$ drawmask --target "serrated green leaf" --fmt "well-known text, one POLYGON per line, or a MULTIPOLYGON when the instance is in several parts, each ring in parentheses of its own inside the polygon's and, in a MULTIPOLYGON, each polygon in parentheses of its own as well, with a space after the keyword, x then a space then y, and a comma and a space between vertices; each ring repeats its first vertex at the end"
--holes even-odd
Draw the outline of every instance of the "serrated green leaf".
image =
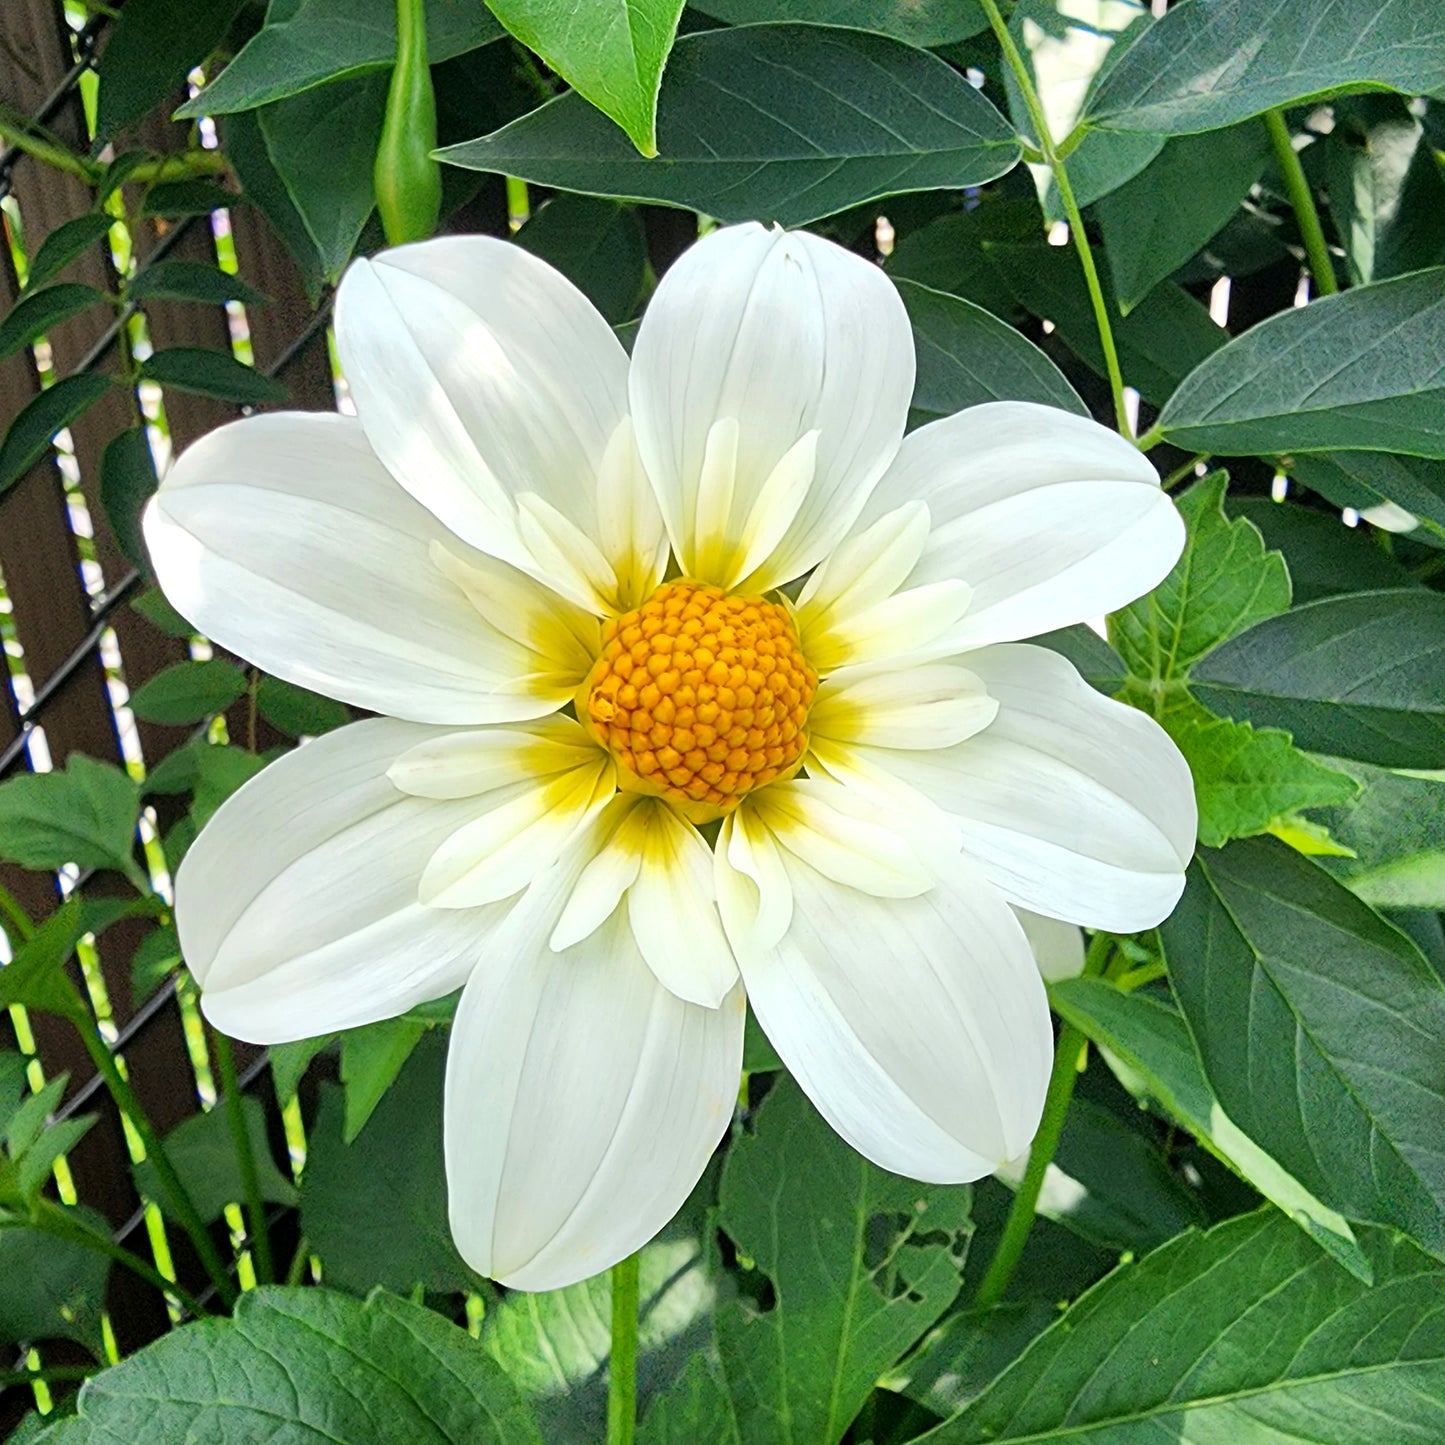
POLYGON ((1445 268, 1437 268, 1332 295, 1266 319, 1199 364, 1170 398, 1156 424, 1166 437, 1184 450, 1233 455, 1362 449, 1445 459, 1445 430, 1438 424, 1445 383, 1445 268))
POLYGON ((634 210, 590 197, 564 194, 553 198, 540 208, 516 234, 515 242, 552 265, 584 292, 610 324, 619 324, 634 315, 643 287, 647 264, 645 235, 634 210))
MULTIPOLYGON (((72 1339, 99 1356, 103 1349, 102 1319, 110 1260, 93 1249, 38 1229, 3 1227, 0 1236, 0 1342, 10 1346, 53 1339, 72 1339)), ((77 1207, 76 1212, 101 1233, 110 1233, 106 1219, 91 1210, 77 1207)))
POLYGON ((144 377, 165 387, 249 405, 277 404, 286 400, 289 392, 284 384, 224 353, 196 347, 175 346, 156 351, 141 364, 141 372, 144 377))
POLYGON ((120 432, 109 441, 102 456, 100 467, 100 499, 121 552, 138 570, 149 571, 149 560, 142 532, 141 518, 146 505, 158 486, 158 477, 146 427, 142 425, 120 432))
POLYGON ((401 1018, 382 1020, 368 1026, 344 1031, 341 1035, 341 1078, 347 1097, 342 1141, 349 1146, 354 1141, 397 1076, 426 1030, 424 1025, 401 1018))
POLYGON ((25 404, 14 418, 0 443, 0 496, 46 454, 58 433, 76 420, 105 394, 113 383, 111 377, 95 372, 85 372, 63 378, 37 394, 25 404))
POLYGON ((0 856, 28 868, 51 870, 72 863, 81 868, 109 868, 133 872, 132 850, 138 818, 139 796, 137 785, 120 769, 79 754, 72 754, 65 769, 41 774, 22 775, 0 785, 0 856))
POLYGON ((1340 88, 1387 87, 1412 96, 1445 87, 1445 15, 1438 7, 1411 0, 1339 0, 1325 8, 1279 4, 1279 0, 1183 0, 1162 17, 1098 87, 1086 106, 1085 117, 1094 125, 1160 134, 1179 134, 1220 128, 1285 104, 1340 88))
POLYGON ((171 665, 144 683, 130 697, 130 707, 137 717, 147 721, 171 725, 193 724, 224 710, 244 694, 247 686, 245 674, 233 663, 217 657, 203 661, 188 660, 171 665))
POLYGON ((66 1445, 99 1445, 119 1439, 162 1441, 204 1438, 220 1443, 287 1439, 301 1445, 376 1445, 380 1441, 420 1445, 542 1445, 524 1402, 484 1349, 467 1332, 425 1308, 379 1291, 364 1303, 328 1289, 270 1287, 244 1292, 232 1318, 187 1325, 86 1382, 79 1396, 79 1420, 67 1427, 66 1445))
POLYGON ((1445 1127, 1445 1085, 1441 1082, 1438 1041, 1445 1029, 1445 984, 1410 942, 1313 862, 1273 839, 1249 839, 1196 855, 1183 897, 1161 931, 1170 977, 1214 1093, 1233 1121, 1316 1197, 1348 1218, 1393 1225, 1434 1253, 1445 1253, 1445 1156, 1437 1146, 1445 1127))
POLYGON ((95 287, 76 283, 58 283, 38 290, 29 289, 0 323, 0 360, 8 357, 71 317, 108 298, 95 287))
POLYGON ((958 297, 931 290, 909 280, 896 281, 912 324, 917 356, 917 371, 910 418, 918 424, 985 402, 1004 399, 1034 401, 1087 416, 1087 408, 1055 364, 1028 339, 984 309, 958 297))
POLYGON ((144 266, 129 283, 127 293, 131 300, 150 298, 189 301, 218 305, 234 300, 249 305, 267 305, 267 297, 235 276, 206 263, 176 259, 165 259, 144 266))
POLYGON ((1261 623, 1217 649, 1196 666, 1190 685, 1201 701, 1217 714, 1289 731, 1299 747, 1385 766, 1427 768, 1445 765, 1445 595, 1421 589, 1353 593, 1317 600, 1261 623))
POLYGON ((1186 677, 1195 663, 1221 643, 1285 609, 1290 603, 1290 579, 1281 555, 1267 552, 1259 532, 1247 519, 1228 519, 1222 506, 1229 478, 1218 471, 1194 483, 1177 502, 1188 532, 1184 551, 1172 571, 1154 591, 1110 617, 1109 640, 1133 676, 1149 683, 1151 690, 1186 677))
POLYGON ((12 1110, 5 1126, 5 1136, 7 1151, 12 1158, 18 1159, 39 1139, 45 1130, 50 1116, 62 1099, 68 1078, 68 1074, 61 1074, 46 1081, 43 1087, 35 1093, 21 1099, 12 1110))
POLYGON ((1186 1023, 1174 1007, 1139 993, 1124 993, 1101 980, 1076 978, 1052 985, 1049 996, 1057 1012, 1107 1052, 1112 1065, 1128 1089, 1157 1103, 1209 1151, 1309 1233, 1318 1243, 1357 1277, 1370 1283, 1370 1267, 1349 1225, 1339 1214, 1323 1205, 1231 1121, 1210 1090, 1186 1023))
POLYGON ((92 212, 63 223, 48 234, 30 261, 27 272, 26 291, 31 293, 108 235, 113 219, 98 212, 92 212))
POLYGON ((728 221, 752 218, 795 226, 880 196, 932 188, 979 184, 1006 173, 1018 161, 1018 143, 1001 115, 964 78, 936 57, 881 36, 824 26, 756 25, 683 36, 673 49, 657 113, 660 159, 648 161, 578 94, 566 94, 489 135, 440 151, 448 163, 510 175, 557 188, 685 206, 728 221))

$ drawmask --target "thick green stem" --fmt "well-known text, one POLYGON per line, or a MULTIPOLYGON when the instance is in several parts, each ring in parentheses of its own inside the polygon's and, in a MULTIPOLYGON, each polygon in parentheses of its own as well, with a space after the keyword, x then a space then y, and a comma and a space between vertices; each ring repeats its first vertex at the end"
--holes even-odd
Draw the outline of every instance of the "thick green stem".
POLYGON ((1270 110, 1263 117, 1277 161, 1283 174, 1288 194, 1304 244, 1316 291, 1319 295, 1330 295, 1338 291, 1333 265, 1311 189, 1298 154, 1293 146, 1287 124, 1281 110, 1270 110))
POLYGON ((169 1212, 190 1238, 204 1268, 227 1307, 233 1306, 237 1297, 236 1288, 217 1249, 177 1173, 159 1136, 121 1073, 108 1046, 92 1024, 77 1020, 77 1028, 95 1065, 117 1106, 136 1130, 163 1189, 169 1212))
POLYGON ((244 1103, 230 1040, 223 1033, 211 1031, 212 1054, 217 1068, 228 1125, 241 1176, 250 1247, 257 1281, 265 1285, 274 1281, 274 1265, 255 1149, 246 1121, 244 1103))
POLYGON ((72 175, 90 184, 94 183, 103 169, 65 149, 31 133, 19 126, 0 118, 0 142, 7 146, 13 146, 36 160, 72 175))
POLYGON ((7 932, 12 929, 20 942, 25 942, 34 936, 36 930, 33 921, 11 893, 0 885, 0 912, 8 923, 7 932))
POLYGON ((1028 67, 1011 34, 995 0, 980 0, 1004 56, 1017 81, 1035 131, 1038 150, 1051 171, 1079 256, 1097 327, 1114 405, 1118 430, 1126 437, 1133 437, 1127 415, 1122 374, 1107 305, 1089 241, 1060 150, 1053 139, 1028 67))
POLYGON ((633 1445, 636 1426, 638 1334, 639 1322, 639 1256, 633 1253, 613 1267, 611 1273, 611 1341, 608 1407, 607 1445, 633 1445))

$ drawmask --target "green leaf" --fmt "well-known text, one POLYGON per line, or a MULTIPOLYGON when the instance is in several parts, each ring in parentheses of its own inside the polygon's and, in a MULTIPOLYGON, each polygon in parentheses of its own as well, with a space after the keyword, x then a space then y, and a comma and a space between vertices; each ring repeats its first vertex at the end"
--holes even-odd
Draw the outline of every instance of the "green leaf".
POLYGON ((98 133, 108 137, 138 122, 149 111, 183 84, 189 72, 202 63, 221 42, 246 0, 210 0, 200 5, 188 0, 131 0, 118 16, 100 56, 96 125, 98 133))
POLYGON ((1445 263, 1445 176, 1420 123, 1399 97, 1375 95, 1335 102, 1335 126, 1324 142, 1330 208, 1355 286, 1445 263))
POLYGON ((350 721, 350 713, 344 704, 268 675, 263 675, 257 690, 257 708, 260 715, 281 731, 295 737, 321 735, 350 721))
POLYGON ((204 745, 195 750, 197 774, 191 813, 197 828, 203 827, 226 800, 266 766, 267 759, 234 745, 204 745))
POLYGON ((141 519, 146 505, 159 484, 146 427, 142 425, 119 432, 107 444, 101 460, 99 481, 101 502, 122 554, 140 571, 149 571, 149 559, 143 537, 141 519))
POLYGON ((215 304, 237 301, 249 305, 266 305, 267 297, 235 276, 206 263, 174 259, 165 259, 143 267, 128 285, 129 299, 157 298, 215 304))
POLYGON ((1119 1270, 1077 1302, 960 1416, 921 1438, 930 1445, 1068 1441, 1076 1445, 1113 1445, 1145 1440, 1263 1445, 1269 1442, 1328 1440, 1329 1445, 1380 1445, 1380 1441, 1430 1441, 1445 1431, 1445 1394, 1439 1385, 1445 1348, 1438 1312, 1443 1271, 1411 1246, 1373 1230, 1361 1239, 1377 1280, 1373 1290, 1353 1278, 1271 1210, 1236 1218, 1205 1233, 1189 1233, 1119 1270))
MULTIPOLYGON (((737 1303, 716 1314, 717 1345, 730 1397, 729 1413, 738 1445, 829 1445, 840 1440, 883 1372, 940 1317, 958 1293, 961 1244, 969 1235, 969 1190, 917 1184, 879 1170, 856 1154, 824 1124, 791 1080, 781 1076, 759 1111, 756 1134, 736 1141, 725 1162, 717 1223, 774 1289, 771 1307, 763 1311, 737 1303)), ((763 1282, 749 1270, 742 1276, 742 1287, 756 1290, 763 1282)))
POLYGON ((582 290, 610 323, 619 324, 634 315, 643 287, 647 263, 646 243, 640 221, 631 209, 589 197, 565 194, 553 198, 540 208, 516 234, 515 242, 552 265, 582 290))
POLYGON ((780 1071, 783 1067, 782 1062, 758 1022, 754 1013, 750 1009, 745 1024, 743 1070, 747 1073, 780 1071))
POLYGON ((139 167, 157 159, 156 153, 145 149, 131 149, 122 151, 106 166, 104 174, 96 188, 97 205, 102 206, 134 173, 139 167))
POLYGON ((39 774, 23 774, 0 785, 0 856, 27 868, 53 870, 72 862, 78 867, 134 871, 132 855, 139 810, 139 792, 136 784, 119 768, 73 753, 65 769, 39 774))
POLYGON ((1203 845, 1217 848, 1231 839, 1261 835, 1278 819, 1304 809, 1334 805, 1353 799, 1359 790, 1351 776, 1328 767, 1294 747, 1288 733, 1274 729, 1255 730, 1251 725, 1216 718, 1191 698, 1182 693, 1169 696, 1156 716, 1188 762, 1194 781, 1199 812, 1198 837, 1203 845))
POLYGON ((141 364, 141 372, 144 377, 165 387, 243 404, 258 405, 284 402, 289 394, 285 385, 225 353, 197 347, 173 346, 156 351, 141 364))
POLYGON ((379 1292, 363 1303, 327 1289, 266 1287, 244 1293, 231 1320, 212 1319, 171 1332, 124 1362, 89 1379, 80 1392, 78 1425, 67 1427, 66 1445, 107 1445, 116 1440, 246 1442, 285 1439, 289 1445, 376 1445, 380 1441, 412 1445, 541 1445, 525 1403, 483 1348, 464 1331, 423 1306, 379 1292))
POLYGON ((1069 660, 1092 687, 1111 696, 1117 693, 1126 681, 1126 671, 1122 660, 1109 644, 1085 624, 1076 624, 1030 639, 1035 643, 1049 648, 1069 660))
POLYGON ((509 32, 532 50, 579 93, 622 128, 643 157, 657 156, 656 111, 664 64, 672 47, 684 0, 597 0, 581 9, 565 0, 488 0, 489 6, 509 32))
POLYGON ((1266 319, 1199 364, 1168 401, 1157 424, 1171 442, 1186 450, 1232 455, 1353 448, 1445 458, 1445 430, 1438 425, 1445 384, 1445 268, 1438 268, 1332 295, 1266 319))
POLYGON ((152 586, 145 591, 130 604, 132 608, 165 635, 188 640, 196 635, 196 629, 172 607, 159 588, 152 586))
POLYGON ((184 180, 154 184, 146 193, 141 209, 141 217, 157 216, 170 219, 207 215, 217 210, 232 207, 244 198, 216 182, 204 180, 184 180))
MULTIPOLYGON (((391 67, 396 55, 396 12, 394 0, 300 0, 279 20, 274 2, 268 22, 210 84, 175 113, 179 119, 246 111, 342 78, 391 67)), ((427 56, 434 66, 496 39, 503 33, 500 25, 479 0, 426 0, 427 56)))
MULTIPOLYGON (((0 1342, 10 1346, 59 1338, 74 1340, 99 1356, 103 1349, 102 1318, 110 1260, 94 1250, 39 1229, 0 1227, 0 1342)), ((103 1217, 88 1209, 79 1210, 87 1222, 107 1235, 110 1227, 103 1217)))
POLYGON ((1231 0, 1226 5, 1204 0, 1182 0, 1148 31, 1097 88, 1084 110, 1093 125, 1159 134, 1180 134, 1224 127, 1282 105, 1336 89, 1381 86, 1413 96, 1445 87, 1445 12, 1416 0, 1339 0, 1325 8, 1279 4, 1279 0, 1231 0))
POLYGON ((0 360, 10 356, 71 317, 108 298, 95 287, 76 283, 60 283, 37 290, 28 288, 24 296, 0 323, 0 360))
POLYGON ((182 962, 177 934, 173 924, 164 924, 150 930, 141 941, 131 958, 132 1000, 135 1007, 139 1008, 180 966, 182 962))
POLYGON ((1304 1229, 1338 1261, 1368 1284, 1370 1267, 1347 1221, 1313 1196, 1231 1121, 1210 1090, 1186 1023, 1174 1007, 1136 992, 1127 994, 1100 980, 1080 978, 1053 984, 1049 994, 1055 1010, 1108 1053, 1112 1066, 1130 1092, 1155 1102, 1206 1149, 1304 1229))
POLYGON ((1087 408, 1054 363, 1026 337, 982 308, 959 298, 905 280, 896 282, 912 323, 917 355, 917 372, 912 407, 914 421, 933 420, 982 402, 1004 399, 1039 402, 1087 416, 1087 408))
POLYGON ((83 372, 63 378, 36 395, 19 410, 0 443, 0 496, 47 453, 56 435, 75 421, 107 392, 112 384, 111 377, 95 372, 83 372))
POLYGON ((1018 161, 1019 147, 1005 120, 967 80, 936 57, 884 37, 824 26, 758 25, 683 36, 674 47, 658 109, 659 160, 646 160, 577 94, 564 95, 490 135, 441 150, 444 161, 565 189, 681 205, 728 221, 752 218, 795 226, 883 195, 979 184, 1006 173, 1018 161))
MULTIPOLYGON (((164 1136, 165 1148, 186 1191, 202 1219, 209 1223, 220 1218, 227 1205, 245 1201, 246 1193, 224 1102, 219 1100, 211 1109, 187 1119, 164 1136)), ((246 1096, 241 1099, 247 1130, 257 1165, 261 1198, 268 1203, 292 1205, 299 1199, 294 1185, 277 1167, 271 1151, 264 1111, 258 1099, 246 1096)), ((166 1209, 168 1196, 148 1160, 133 1165, 138 1189, 166 1209)))
POLYGON ((1300 456, 1289 459, 1289 475, 1301 484, 1340 507, 1352 507, 1361 512, 1389 502, 1435 524, 1436 528, 1445 528, 1445 462, 1379 452, 1340 451, 1300 456))
POLYGON ((1096 212, 1103 234, 1107 259, 1121 311, 1126 314, 1157 285, 1197 253, 1228 221, 1263 172, 1270 150, 1264 125, 1252 122, 1220 131, 1169 140, 1157 156, 1134 177, 1097 202, 1096 212))
POLYGON ((46 236, 28 265, 26 291, 30 293, 50 279, 108 235, 113 220, 109 215, 93 212, 80 216, 57 227, 46 236))
POLYGON ((351 1145, 397 1076, 426 1030, 425 1025, 401 1018, 383 1020, 367 1026, 346 1031, 341 1034, 341 1079, 346 1092, 346 1107, 342 1142, 351 1145))
POLYGON ((692 8, 733 25, 788 21, 855 28, 889 36, 921 48, 932 48, 952 44, 988 29, 988 20, 977 0, 703 0, 692 8))
POLYGON ((136 690, 130 697, 131 710, 142 720, 171 725, 193 724, 224 710, 244 694, 247 686, 245 675, 233 662, 214 658, 206 661, 184 661, 167 667, 136 690))
POLYGON ((278 1103, 285 1104, 297 1093, 300 1083, 312 1060, 335 1039, 334 1033, 273 1046, 268 1051, 274 1089, 278 1103))
POLYGON ((1192 688, 1201 701, 1217 714, 1289 730, 1299 747, 1387 766, 1430 768, 1445 764, 1445 595, 1421 589, 1356 593, 1317 600, 1262 623, 1213 652, 1193 671, 1192 688))
POLYGON ((1445 1124, 1445 1085, 1441 1084, 1438 1041, 1445 1029, 1445 984, 1408 940, 1310 860, 1273 839, 1252 839, 1196 855, 1182 900, 1161 930, 1170 976, 1213 1090, 1231 1118, 1310 1192, 1349 1218, 1394 1225, 1435 1253, 1445 1252, 1445 1160, 1438 1146, 1445 1124))
MULTIPOLYGON (((72 899, 48 918, 30 939, 23 942, 0 973, 0 1006, 21 1006, 70 1018, 88 1026, 90 1021, 77 989, 65 972, 65 966, 85 931, 78 899, 72 899)), ((11 1127, 19 1127, 12 1118, 11 1127)))
POLYGON ((1226 640, 1289 607, 1291 582, 1281 555, 1267 552, 1258 529, 1245 518, 1229 519, 1222 508, 1229 477, 1221 470, 1197 481, 1179 499, 1178 506, 1187 528, 1186 546, 1176 566, 1152 593, 1110 616, 1109 640, 1134 676, 1156 685, 1186 677, 1195 662, 1226 640))
POLYGON ((441 1113, 446 1048, 444 1038, 433 1035, 422 1040, 353 1143, 343 1143, 345 1103, 341 1088, 323 1085, 319 1118, 308 1134, 308 1157, 301 1184, 301 1227, 322 1260, 329 1284, 363 1294, 377 1285, 404 1293, 419 1283, 430 1292, 474 1291, 478 1279, 455 1250, 448 1223, 441 1113))
POLYGON ((258 112, 257 119, 271 164, 314 246, 324 275, 335 282, 348 263, 375 204, 373 164, 381 133, 389 82, 386 73, 367 73, 267 105, 258 112))
POLYGON ((899 238, 891 255, 884 260, 884 269, 896 280, 912 280, 926 287, 966 298, 1003 318, 1023 314, 999 268, 985 247, 989 241, 1039 245, 1043 236, 1038 207, 1032 200, 998 199, 995 192, 988 191, 973 209, 950 212, 899 238))

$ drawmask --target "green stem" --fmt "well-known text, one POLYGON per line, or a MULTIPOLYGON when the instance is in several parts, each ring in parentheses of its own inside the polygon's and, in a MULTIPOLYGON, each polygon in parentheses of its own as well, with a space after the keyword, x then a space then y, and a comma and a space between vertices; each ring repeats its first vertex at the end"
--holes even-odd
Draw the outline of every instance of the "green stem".
POLYGON ((103 168, 98 167, 62 147, 36 136, 19 126, 0 118, 0 142, 18 149, 35 159, 74 176, 90 184, 94 183, 103 168))
POLYGON ((92 1024, 76 1020, 77 1028, 96 1067, 117 1106, 135 1128, 164 1191, 172 1216, 190 1238, 200 1260, 223 1302, 229 1307, 235 1305, 237 1292, 218 1251, 172 1163, 163 1143, 127 1082, 121 1074, 109 1047, 92 1024))
POLYGON ((980 0, 1006 60, 1016 78, 1034 128, 1037 147, 1053 176, 1080 259, 1099 335, 1112 396, 1118 430, 1126 437, 1133 437, 1126 411, 1122 373, 1102 286, 1080 211, 1059 148, 1052 138, 1033 79, 995 0, 980 0))
POLYGON ((34 936, 36 929, 28 914, 12 894, 0 884, 0 913, 4 914, 22 942, 27 941, 34 936))
POLYGON ((1338 289, 1333 266, 1313 196, 1298 153, 1292 145, 1290 133, 1282 112, 1277 109, 1266 112, 1263 117, 1277 161, 1282 171, 1290 201, 1301 233, 1316 291, 1320 295, 1335 294, 1338 289))
POLYGON ((613 1266, 611 1273, 611 1346, 609 1379, 607 1445, 633 1445, 636 1425, 637 1370, 639 1311, 639 1255, 633 1254, 613 1266))
POLYGON ((214 1029, 211 1035, 212 1051, 219 1077, 229 1130, 240 1170, 251 1249, 257 1281, 265 1285, 274 1281, 274 1265, 256 1154, 246 1120, 244 1104, 230 1039, 214 1029))
POLYGON ((0 1388, 39 1383, 49 1384, 82 1381, 96 1373, 98 1366, 74 1366, 28 1371, 0 1371, 0 1388))
POLYGON ((1148 452, 1165 438, 1163 430, 1157 424, 1136 439, 1136 445, 1141 452, 1148 452))
POLYGON ((173 1297, 181 1307, 197 1318, 203 1318, 208 1312, 189 1292, 172 1280, 168 1279, 140 1256, 125 1248, 103 1231, 95 1228, 69 1210, 49 1200, 40 1199, 35 1206, 36 1211, 29 1224, 59 1238, 64 1238, 108 1257, 162 1292, 173 1297))
POLYGON ((1198 453, 1166 476, 1161 482, 1161 486, 1164 491, 1168 491, 1185 479, 1194 475, 1196 467, 1202 462, 1206 462, 1211 454, 1207 453, 1198 453))

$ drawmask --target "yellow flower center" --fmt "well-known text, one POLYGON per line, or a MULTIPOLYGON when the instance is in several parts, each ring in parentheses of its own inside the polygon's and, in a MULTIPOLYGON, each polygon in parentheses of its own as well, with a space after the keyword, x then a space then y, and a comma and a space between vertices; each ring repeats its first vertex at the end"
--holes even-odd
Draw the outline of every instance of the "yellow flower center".
POLYGON ((796 770, 807 746, 806 720, 819 680, 804 658, 795 625, 784 605, 758 597, 730 596, 717 587, 680 579, 660 586, 640 607, 604 625, 602 651, 578 693, 578 714, 617 759, 620 787, 667 797, 680 804, 696 822, 728 812, 751 790, 796 770))

